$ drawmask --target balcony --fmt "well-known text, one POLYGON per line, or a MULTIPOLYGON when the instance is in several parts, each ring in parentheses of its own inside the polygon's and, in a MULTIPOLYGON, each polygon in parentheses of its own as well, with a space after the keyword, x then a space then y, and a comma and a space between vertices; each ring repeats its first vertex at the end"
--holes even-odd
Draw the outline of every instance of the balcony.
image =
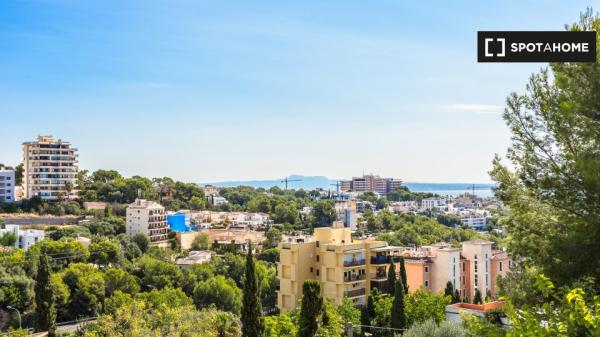
POLYGON ((370 260, 370 263, 375 265, 380 264, 389 264, 393 259, 393 262, 397 263, 401 260, 399 256, 387 256, 381 255, 379 256, 372 256, 370 260))
POLYGON ((362 289, 349 290, 344 293, 348 298, 356 297, 360 296, 364 296, 366 293, 366 289, 364 288, 360 288, 362 289))
POLYGON ((344 277, 344 282, 354 282, 364 280, 366 279, 366 275, 364 274, 354 274, 344 277))
POLYGON ((365 259, 353 259, 351 260, 344 260, 344 267, 348 267, 355 266, 365 265, 365 259))
POLYGON ((381 272, 379 271, 375 273, 371 273, 371 279, 374 280, 387 280, 387 273, 385 271, 381 272))

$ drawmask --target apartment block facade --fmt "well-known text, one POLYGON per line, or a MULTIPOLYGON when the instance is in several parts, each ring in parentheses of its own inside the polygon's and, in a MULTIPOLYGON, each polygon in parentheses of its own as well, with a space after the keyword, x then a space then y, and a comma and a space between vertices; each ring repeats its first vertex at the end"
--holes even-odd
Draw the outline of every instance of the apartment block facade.
POLYGON ((357 305, 364 304, 371 291, 376 288, 383 292, 387 290, 387 275, 390 263, 394 262, 398 273, 400 260, 404 259, 410 293, 420 289, 437 293, 443 292, 449 280, 460 293, 462 298, 472 299, 477 287, 484 297, 488 292, 495 296, 495 280, 499 275, 504 276, 510 270, 510 261, 506 253, 492 250, 492 242, 479 240, 464 242, 462 248, 456 248, 444 243, 416 248, 406 248, 391 246, 384 241, 366 240, 352 240, 350 228, 343 228, 343 224, 336 224, 332 227, 316 228, 313 236, 308 239, 280 243, 278 247, 280 254, 277 269, 280 285, 277 302, 278 307, 285 312, 297 306, 302 296, 302 285, 305 280, 311 279, 320 281, 323 296, 340 305, 346 296, 357 305))
POLYGON ((0 202, 7 203, 11 203, 15 201, 15 188, 16 190, 15 181, 15 171, 11 170, 0 170, 0 202))
POLYGON ((391 178, 383 178, 377 175, 370 174, 359 177, 354 177, 350 180, 344 180, 340 181, 340 187, 342 191, 349 192, 373 192, 381 195, 385 195, 402 186, 402 180, 391 178))
POLYGON ((71 143, 59 139, 55 140, 53 136, 38 136, 37 140, 23 143, 24 175, 23 179, 24 195, 25 198, 30 198, 38 196, 46 200, 57 200, 62 197, 67 196, 75 187, 78 168, 77 165, 77 149, 71 147, 71 143))
POLYGON ((166 213, 163 206, 155 202, 142 199, 136 199, 135 202, 129 205, 126 210, 126 230, 128 234, 144 233, 149 239, 151 245, 168 246, 168 229, 169 227, 166 220, 166 213))
POLYGON ((399 260, 400 247, 388 246, 385 241, 352 240, 350 228, 344 228, 342 222, 335 222, 333 227, 315 228, 315 233, 310 239, 293 242, 283 242, 278 245, 280 256, 277 268, 280 285, 278 293, 278 307, 285 311, 295 308, 301 299, 303 282, 308 279, 319 280, 324 298, 330 299, 337 304, 341 304, 344 297, 348 297, 357 306, 365 303, 372 287, 382 288, 382 283, 387 277, 387 266, 394 253, 399 260))

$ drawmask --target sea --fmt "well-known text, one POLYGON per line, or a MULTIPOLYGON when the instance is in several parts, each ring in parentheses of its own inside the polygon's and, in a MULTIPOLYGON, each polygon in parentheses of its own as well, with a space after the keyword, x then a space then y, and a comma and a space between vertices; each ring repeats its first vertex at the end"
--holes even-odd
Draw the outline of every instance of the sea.
MULTIPOLYGON (((494 196, 492 189, 495 185, 487 183, 475 183, 471 182, 451 183, 404 182, 404 185, 414 192, 425 192, 434 193, 443 196, 457 196, 466 193, 473 193, 478 196, 484 198, 494 196)), ((289 177, 288 188, 293 189, 300 189, 311 190, 316 188, 320 188, 326 190, 336 190, 338 180, 322 176, 310 176, 294 175, 289 177)), ((233 181, 228 181, 205 183, 199 184, 202 186, 208 184, 221 187, 250 186, 257 188, 261 187, 267 189, 274 186, 285 188, 283 180, 272 179, 274 180, 233 181)))

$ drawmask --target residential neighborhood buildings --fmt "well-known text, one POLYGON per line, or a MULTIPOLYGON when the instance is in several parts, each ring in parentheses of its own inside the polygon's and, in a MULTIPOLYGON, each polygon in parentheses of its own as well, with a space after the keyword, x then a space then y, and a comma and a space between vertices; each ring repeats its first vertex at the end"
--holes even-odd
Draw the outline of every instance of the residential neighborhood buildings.
POLYGON ((129 205, 126 210, 126 230, 128 234, 144 233, 148 237, 151 245, 167 246, 167 240, 168 226, 166 218, 165 208, 156 202, 142 199, 136 199, 135 202, 129 205))
POLYGON ((402 258, 406 268, 409 291, 413 292, 419 289, 435 292, 443 292, 448 282, 452 283, 459 291, 462 298, 473 299, 476 288, 484 295, 496 296, 495 281, 498 276, 504 276, 510 268, 510 260, 506 253, 492 250, 492 242, 481 240, 463 242, 461 248, 453 247, 445 243, 440 243, 429 246, 407 248, 391 246, 384 241, 352 239, 350 229, 337 222, 332 227, 316 228, 313 237, 297 240, 290 239, 282 242, 278 245, 280 257, 277 267, 280 286, 278 293, 278 307, 285 311, 295 308, 302 295, 302 283, 308 279, 318 280, 321 284, 323 296, 340 305, 345 295, 356 304, 364 304, 372 289, 387 290, 387 273, 391 262, 398 264, 402 258))
POLYGON ((70 143, 60 139, 56 140, 51 136, 38 136, 37 140, 23 143, 24 176, 23 177, 24 197, 28 199, 37 196, 46 200, 57 200, 68 195, 75 187, 78 168, 77 165, 77 149, 72 147, 70 143))

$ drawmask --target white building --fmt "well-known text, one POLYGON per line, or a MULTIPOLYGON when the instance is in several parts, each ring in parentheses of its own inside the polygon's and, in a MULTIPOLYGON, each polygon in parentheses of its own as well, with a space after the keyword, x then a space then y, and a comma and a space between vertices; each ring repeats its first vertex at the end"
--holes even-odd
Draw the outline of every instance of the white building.
POLYGON ((23 143, 24 169, 23 185, 24 189, 24 197, 28 199, 33 197, 38 196, 46 200, 57 200, 62 197, 67 196, 75 187, 78 167, 77 166, 77 149, 71 147, 70 143, 59 139, 55 140, 52 136, 38 136, 37 140, 23 143))
POLYGON ((212 194, 214 195, 207 195, 206 197, 212 206, 216 207, 218 206, 227 204, 228 202, 226 198, 216 195, 212 194))
POLYGON ((212 257, 212 251, 190 251, 187 257, 180 258, 176 260, 176 263, 179 268, 187 268, 195 264, 201 264, 210 262, 212 257))
POLYGON ((421 209, 426 210, 437 210, 444 209, 446 206, 446 201, 445 199, 437 198, 426 198, 428 199, 423 199, 421 202, 421 209))
POLYGON ((142 199, 136 199, 135 203, 130 204, 126 210, 126 232, 131 235, 138 233, 143 233, 148 237, 152 245, 166 246, 168 243, 168 225, 166 221, 166 215, 164 207, 155 202, 142 199))
POLYGON ((472 214, 462 215, 459 217, 463 224, 473 229, 477 230, 481 230, 485 229, 486 225, 486 217, 483 217, 485 216, 473 213, 472 214))
POLYGON ((396 212, 403 213, 408 212, 415 211, 419 208, 416 201, 399 201, 397 202, 391 202, 388 207, 388 209, 392 212, 396 212))
POLYGON ((11 203, 15 201, 15 171, 11 170, 0 170, 0 202, 11 203))
POLYGON ((35 230, 31 229, 21 230, 19 225, 11 225, 7 224, 5 227, 0 229, 0 236, 10 232, 16 234, 17 238, 14 245, 15 248, 20 248, 26 251, 33 245, 38 242, 44 239, 44 235, 45 235, 43 230, 35 230))

